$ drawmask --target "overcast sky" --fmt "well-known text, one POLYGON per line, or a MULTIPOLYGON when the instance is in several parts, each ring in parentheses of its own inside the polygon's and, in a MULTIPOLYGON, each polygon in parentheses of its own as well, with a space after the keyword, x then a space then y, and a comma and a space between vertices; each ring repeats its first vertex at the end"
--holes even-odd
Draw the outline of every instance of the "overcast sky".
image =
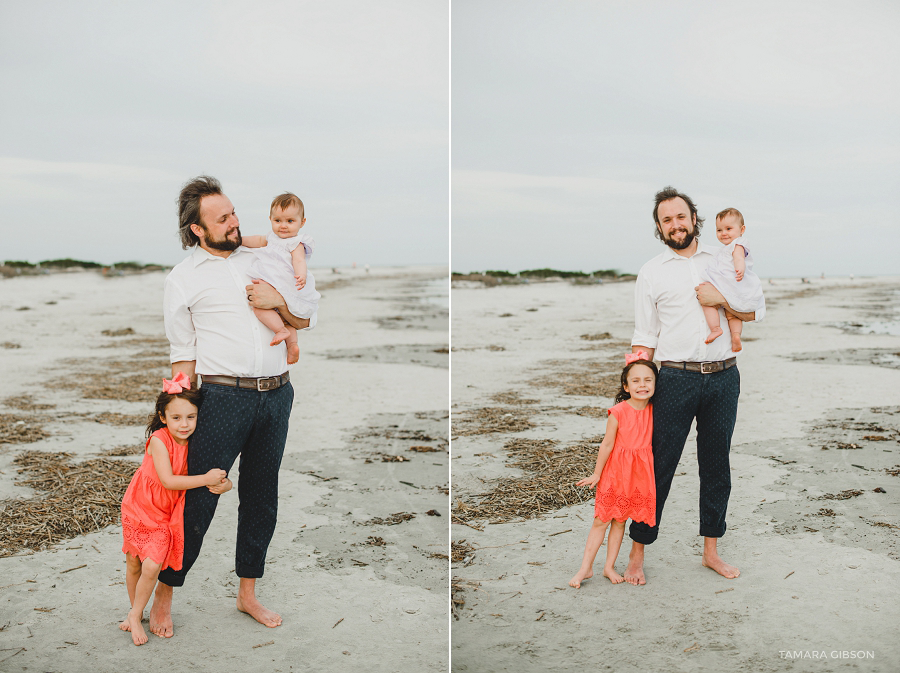
POLYGON ((670 184, 692 197, 707 220, 701 241, 715 247, 714 215, 725 207, 741 209, 760 276, 900 273, 896 249, 900 195, 900 5, 894 2, 773 1, 751 2, 534 2, 486 0, 454 0, 452 15, 452 268, 457 271, 550 267, 588 271, 610 268, 633 272, 663 248, 653 236, 652 208, 655 191, 670 184))
POLYGON ((0 228, 0 260, 72 257, 106 263, 131 260, 172 264, 184 257, 177 238, 176 196, 183 182, 203 172, 218 177, 235 206, 245 235, 269 232, 268 209, 272 198, 283 191, 295 191, 305 202, 309 232, 319 243, 311 265, 446 263, 448 252, 449 105, 448 4, 440 0, 218 1, 214 2, 0 1, 0 228))

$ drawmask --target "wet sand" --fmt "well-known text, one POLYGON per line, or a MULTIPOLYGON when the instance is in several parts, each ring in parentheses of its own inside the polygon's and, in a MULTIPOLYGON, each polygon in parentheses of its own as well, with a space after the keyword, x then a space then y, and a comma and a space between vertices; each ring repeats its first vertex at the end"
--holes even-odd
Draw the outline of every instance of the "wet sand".
MULTIPOLYGON (((646 549, 647 586, 613 585, 601 576, 604 545, 595 564, 595 576, 576 590, 566 585, 578 568, 593 513, 593 493, 584 493, 582 503, 507 523, 453 524, 451 537, 475 548, 452 567, 460 618, 451 625, 453 671, 547 671, 589 669, 624 671, 893 671, 900 653, 895 626, 900 619, 900 336, 890 333, 900 319, 900 278, 859 279, 783 280, 764 286, 771 309, 763 322, 745 326, 745 349, 739 358, 742 392, 731 457, 733 479, 726 534, 719 546, 723 559, 740 567, 741 577, 730 581, 699 565, 703 539, 698 536, 698 482, 694 431, 689 438, 666 506, 659 541, 646 549)), ((603 434, 603 410, 611 405, 606 377, 619 371, 633 331, 633 283, 580 286, 553 282, 483 288, 466 284, 453 288, 452 466, 453 502, 476 503, 499 480, 530 476, 505 465, 513 439, 556 440, 561 447, 603 434), (476 410, 500 408, 513 420, 522 413, 534 427, 477 434, 476 410)), ((630 544, 626 535, 616 568, 624 573, 630 544)))
MULTIPOLYGON (((175 591, 175 637, 138 647, 116 626, 128 610, 120 530, 117 525, 64 541, 47 550, 0 557, 0 671, 19 671, 218 670, 238 668, 249 671, 446 670, 448 657, 447 588, 448 455, 447 451, 448 311, 445 267, 405 267, 391 269, 315 271, 323 294, 318 328, 300 335, 301 361, 291 369, 296 401, 280 477, 279 523, 269 550, 265 577, 258 582, 259 597, 283 616, 283 626, 269 630, 236 610, 233 554, 238 501, 236 490, 224 496, 186 586, 175 591)), ((141 456, 126 455, 143 444, 141 424, 151 409, 161 377, 169 375, 161 312, 163 272, 105 279, 95 273, 82 272, 2 280, 3 378, 0 382, 0 415, 36 442, 0 443, 0 499, 42 496, 17 484, 16 457, 24 451, 69 452, 79 461, 117 452, 136 465, 141 456)), ((231 476, 239 484, 237 464, 231 476)))

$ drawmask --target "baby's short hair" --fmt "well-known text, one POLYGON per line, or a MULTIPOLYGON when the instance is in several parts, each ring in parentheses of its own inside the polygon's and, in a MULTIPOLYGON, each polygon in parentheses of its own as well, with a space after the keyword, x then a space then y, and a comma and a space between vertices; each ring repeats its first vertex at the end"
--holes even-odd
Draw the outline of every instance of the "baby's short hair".
POLYGON ((270 214, 277 208, 282 211, 290 207, 299 207, 299 220, 303 220, 305 216, 305 211, 303 203, 294 193, 286 192, 274 198, 270 207, 270 214))
POLYGON ((741 226, 744 227, 744 220, 742 214, 737 209, 733 208, 727 208, 719 212, 716 216, 716 222, 726 217, 731 216, 736 217, 739 221, 741 226))

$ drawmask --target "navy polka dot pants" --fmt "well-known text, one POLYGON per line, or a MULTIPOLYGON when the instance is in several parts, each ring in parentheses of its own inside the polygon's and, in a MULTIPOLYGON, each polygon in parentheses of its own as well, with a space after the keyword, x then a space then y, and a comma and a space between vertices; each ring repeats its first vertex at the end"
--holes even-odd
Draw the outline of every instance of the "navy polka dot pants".
POLYGON ((729 453, 736 417, 741 378, 736 365, 724 371, 710 374, 661 367, 653 400, 653 435, 652 440, 656 486, 656 527, 640 522, 632 522, 628 532, 633 541, 649 545, 656 540, 665 502, 693 420, 697 420, 697 454, 700 482, 700 523, 699 534, 706 537, 722 537, 726 529, 726 514, 731 485, 729 453))
MULTIPOLYGON (((192 475, 203 474, 214 468, 229 470, 240 454, 238 489, 239 507, 235 567, 236 574, 243 578, 258 578, 263 576, 267 549, 275 529, 278 499, 278 474, 284 449, 293 397, 293 387, 288 383, 277 389, 263 392, 207 383, 201 387, 203 398, 196 430, 190 440, 188 455, 188 473, 192 475)), ((214 515, 219 496, 213 494, 205 487, 187 490, 184 514, 185 544, 183 566, 179 572, 168 568, 160 573, 159 580, 171 586, 183 586, 186 575, 199 555, 203 539, 214 515)))

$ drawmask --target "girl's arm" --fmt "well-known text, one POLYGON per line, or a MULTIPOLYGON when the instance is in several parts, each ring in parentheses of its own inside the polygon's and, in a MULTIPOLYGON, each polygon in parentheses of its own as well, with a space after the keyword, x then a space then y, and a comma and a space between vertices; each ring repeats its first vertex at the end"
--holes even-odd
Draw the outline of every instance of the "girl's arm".
POLYGON ((212 469, 205 474, 192 476, 173 475, 171 464, 168 451, 162 441, 153 436, 150 440, 148 449, 151 454, 158 477, 164 488, 171 490, 184 490, 206 486, 214 486, 226 478, 226 471, 219 469, 212 469))
POLYGON ((736 278, 739 283, 743 278, 746 266, 745 258, 746 254, 743 246, 738 244, 734 247, 732 255, 736 274, 736 278))
POLYGON ((292 264, 295 276, 297 290, 302 289, 306 283, 307 268, 306 257, 306 249, 304 244, 300 243, 291 253, 292 264))
POLYGON ((246 247, 252 248, 267 247, 267 240, 265 236, 256 235, 252 236, 242 236, 242 245, 246 247))
POLYGON ((595 487, 599 481, 603 469, 614 446, 618 426, 618 422, 614 415, 610 415, 607 422, 606 432, 600 446, 594 472, 591 476, 580 481, 575 485, 595 487))

